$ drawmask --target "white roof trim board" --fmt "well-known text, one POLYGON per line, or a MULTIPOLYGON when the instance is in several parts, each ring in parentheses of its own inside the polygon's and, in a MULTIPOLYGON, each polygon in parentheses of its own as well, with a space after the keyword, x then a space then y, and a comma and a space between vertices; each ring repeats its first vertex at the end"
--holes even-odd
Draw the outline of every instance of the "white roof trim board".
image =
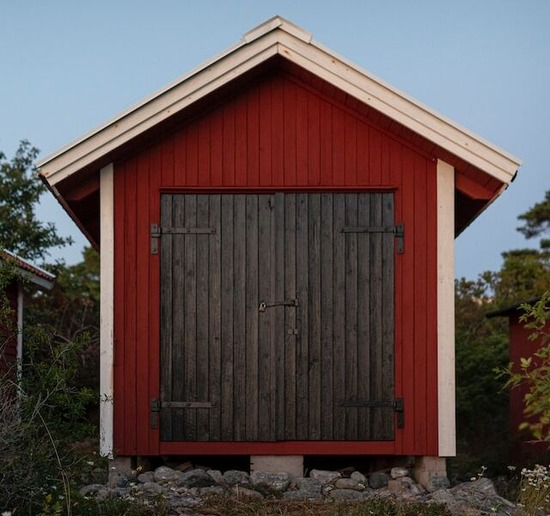
POLYGON ((38 266, 32 264, 28 261, 4 249, 0 249, 0 261, 5 261, 13 264, 18 269, 21 276, 27 279, 38 286, 48 290, 53 288, 56 277, 52 274, 38 266))
POLYGON ((247 33, 240 42, 100 127, 39 162, 38 166, 43 177, 53 186, 144 132, 275 55, 280 55, 314 74, 467 162, 479 168, 505 184, 511 181, 521 163, 519 159, 492 145, 435 112, 314 41, 309 33, 279 16, 275 16, 247 33))

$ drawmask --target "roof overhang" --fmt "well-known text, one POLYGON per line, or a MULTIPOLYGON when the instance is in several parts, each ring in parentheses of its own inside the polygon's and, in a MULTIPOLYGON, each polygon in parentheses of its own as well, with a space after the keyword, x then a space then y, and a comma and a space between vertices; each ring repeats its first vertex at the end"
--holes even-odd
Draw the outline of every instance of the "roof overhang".
POLYGON ((22 278, 29 281, 39 287, 50 291, 53 287, 55 282, 55 275, 54 275, 14 254, 6 250, 0 250, 0 260, 13 265, 22 278))
POLYGON ((275 56, 279 55, 323 79, 365 104, 382 113, 462 160, 481 170, 506 185, 512 180, 521 163, 519 159, 494 146, 442 116, 314 41, 309 33, 280 17, 276 16, 245 34, 243 39, 237 44, 110 121, 38 163, 41 175, 52 187, 108 156, 122 146, 201 99, 275 56))

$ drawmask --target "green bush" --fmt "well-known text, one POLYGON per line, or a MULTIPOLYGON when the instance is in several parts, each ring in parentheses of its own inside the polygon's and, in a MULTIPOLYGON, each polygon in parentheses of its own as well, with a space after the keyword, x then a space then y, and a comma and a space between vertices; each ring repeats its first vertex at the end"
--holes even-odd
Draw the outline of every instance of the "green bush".
MULTIPOLYGON (((89 389, 75 387, 74 378, 77 372, 79 352, 85 341, 85 335, 75 342, 65 342, 57 340, 43 327, 37 325, 26 328, 24 336, 25 349, 22 366, 23 375, 20 381, 15 373, 18 363, 0 376, 0 510, 6 510, 21 514, 71 514, 71 471, 76 470, 76 459, 70 448, 71 442, 91 433, 93 428, 86 421, 86 407, 96 397, 89 389)), ((16 338, 19 329, 14 327, 9 305, 6 301, 3 286, 16 279, 13 268, 0 266, 0 323, 4 329, 4 338, 16 338)))

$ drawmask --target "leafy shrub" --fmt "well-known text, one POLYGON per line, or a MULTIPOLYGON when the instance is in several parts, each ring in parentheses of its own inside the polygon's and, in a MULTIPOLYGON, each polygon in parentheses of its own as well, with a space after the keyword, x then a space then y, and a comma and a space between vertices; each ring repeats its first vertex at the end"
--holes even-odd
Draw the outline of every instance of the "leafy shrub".
POLYGON ((550 319, 550 291, 547 291, 534 305, 526 304, 522 305, 524 313, 519 320, 524 323, 526 328, 532 330, 529 340, 540 340, 540 345, 537 351, 530 357, 522 357, 516 369, 512 363, 500 373, 508 377, 506 385, 511 388, 524 384, 527 388, 527 392, 524 397, 525 406, 524 413, 528 420, 521 424, 520 429, 529 430, 536 439, 550 440, 550 336, 547 329, 547 324, 550 319))
MULTIPOLYGON (((20 514, 52 514, 71 513, 70 471, 74 468, 76 460, 67 445, 81 436, 89 434, 91 430, 85 419, 86 406, 96 396, 88 389, 74 387, 74 379, 77 369, 79 351, 85 341, 85 337, 75 342, 56 342, 50 333, 40 326, 31 326, 25 330, 25 351, 22 367, 23 375, 19 382, 14 370, 18 363, 0 376, 0 510, 10 510, 20 514)), ((0 323, 7 338, 15 338, 20 329, 13 327, 9 304, 5 302, 3 286, 16 279, 13 268, 0 267, 0 323)))

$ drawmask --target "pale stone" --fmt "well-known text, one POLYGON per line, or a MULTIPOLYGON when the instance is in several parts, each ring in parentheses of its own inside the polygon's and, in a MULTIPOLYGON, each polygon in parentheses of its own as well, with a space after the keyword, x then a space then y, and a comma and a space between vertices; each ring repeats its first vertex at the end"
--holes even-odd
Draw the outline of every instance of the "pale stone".
POLYGON ((310 473, 310 478, 316 479, 320 481, 324 485, 332 483, 341 477, 341 473, 334 471, 318 470, 314 469, 310 473))
POLYGON ((250 484, 249 474, 243 471, 233 470, 228 470, 223 475, 224 480, 230 485, 246 485, 250 484))
POLYGON ((358 471, 353 471, 355 472, 351 473, 350 478, 355 481, 366 486, 368 482, 367 478, 365 475, 358 471))
POLYGON ((287 491, 282 495, 286 499, 317 499, 322 498, 322 486, 321 482, 317 479, 313 478, 299 478, 295 480, 295 485, 298 489, 294 491, 287 491))
POLYGON ((253 485, 264 485, 271 489, 280 492, 285 491, 288 487, 290 483, 291 479, 289 473, 283 472, 268 472, 254 471, 250 476, 250 480, 253 485))
POLYGON ((223 474, 218 470, 207 470, 207 474, 218 484, 223 484, 224 482, 223 474))
POLYGON ((335 486, 336 489, 351 489, 357 491, 365 491, 365 485, 358 482, 351 478, 341 478, 336 481, 335 486))
POLYGON ((168 467, 164 466, 160 466, 155 470, 154 475, 154 480, 157 482, 179 482, 183 474, 180 472, 168 467))
POLYGON ((395 467, 391 469, 390 475, 392 479, 399 479, 397 478, 405 477, 409 475, 409 471, 407 468, 399 467, 395 467))

